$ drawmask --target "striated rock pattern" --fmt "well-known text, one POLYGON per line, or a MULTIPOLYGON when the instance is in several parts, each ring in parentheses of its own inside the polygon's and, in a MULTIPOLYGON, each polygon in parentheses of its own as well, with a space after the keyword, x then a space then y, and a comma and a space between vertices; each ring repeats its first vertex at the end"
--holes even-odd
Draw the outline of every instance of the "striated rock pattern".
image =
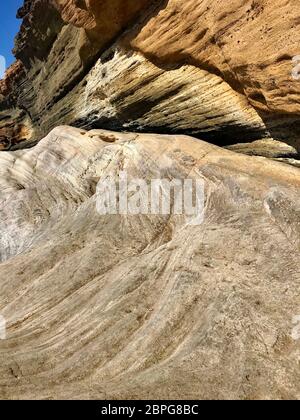
POLYGON ((300 81, 292 77, 293 57, 300 55, 300 6, 298 0, 26 0, 18 12, 22 25, 15 44, 16 63, 8 70, 0 85, 0 312, 7 322, 6 339, 0 338, 0 399, 55 399, 59 398, 130 399, 300 399, 300 379, 299 362, 300 273, 298 259, 300 248, 300 81), (195 226, 183 215, 100 215, 97 209, 98 181, 121 171, 136 179, 201 179, 205 187, 205 211, 203 223, 195 226))
POLYGON ((67 127, 58 127, 32 149, 0 153, 0 260, 0 277, 1 281, 0 312, 7 320, 7 340, 0 340, 0 398, 177 398, 300 399, 299 342, 293 322, 300 310, 300 276, 298 260, 300 244, 300 178, 298 169, 261 157, 252 157, 232 152, 186 136, 151 135, 131 133, 124 134, 101 130, 88 131, 67 127), (99 215, 96 210, 96 185, 99 179, 124 169, 133 178, 202 178, 205 186, 205 216, 203 225, 190 226, 184 216, 99 215))
MULTIPOLYGON (((300 82, 292 78, 292 58, 299 54, 300 34, 298 27, 300 8, 298 0, 225 0, 145 0, 137 2, 132 0, 83 0, 79 2, 72 0, 27 0, 19 13, 24 22, 16 42, 15 55, 23 64, 26 74, 5 97, 11 106, 7 110, 7 125, 11 124, 9 117, 12 107, 24 111, 27 121, 22 123, 28 128, 27 144, 38 140, 59 124, 70 124, 89 129, 93 128, 190 134, 223 145, 248 142, 265 138, 287 143, 299 152, 299 104, 300 82)), ((1 147, 24 140, 24 135, 16 135, 1 147)))

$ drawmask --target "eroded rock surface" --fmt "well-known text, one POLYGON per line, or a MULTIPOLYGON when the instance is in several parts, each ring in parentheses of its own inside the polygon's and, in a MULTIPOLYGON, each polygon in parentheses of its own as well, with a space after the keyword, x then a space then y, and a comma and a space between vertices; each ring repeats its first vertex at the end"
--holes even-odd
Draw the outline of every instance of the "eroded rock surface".
POLYGON ((275 398, 300 398, 299 342, 294 321, 300 310, 299 286, 300 208, 299 192, 300 178, 298 169, 265 158, 240 155, 186 136, 149 135, 132 133, 123 134, 98 130, 89 132, 68 127, 58 127, 32 149, 0 153, 0 228, 2 232, 0 246, 0 277, 1 281, 0 312, 7 320, 7 340, 0 340, 0 398, 226 398, 250 399, 275 398), (124 169, 133 178, 204 179, 206 200, 204 223, 198 226, 190 226, 184 216, 124 215, 99 215, 96 210, 96 185, 99 179, 124 169))
MULTIPOLYGON (((10 106, 25 112, 30 133, 26 140, 37 141, 59 124, 70 124, 86 128, 106 128, 123 130, 190 134, 223 145, 247 142, 264 138, 285 142, 299 151, 299 103, 300 81, 292 78, 292 57, 299 55, 300 35, 297 24, 300 17, 299 0, 245 0, 224 1, 210 0, 145 0, 137 2, 132 0, 97 1, 85 0, 80 2, 71 0, 27 0, 19 14, 24 20, 15 48, 16 57, 23 63, 26 75, 8 94, 10 106)), ((22 141, 24 137, 20 136, 12 142, 22 141)))

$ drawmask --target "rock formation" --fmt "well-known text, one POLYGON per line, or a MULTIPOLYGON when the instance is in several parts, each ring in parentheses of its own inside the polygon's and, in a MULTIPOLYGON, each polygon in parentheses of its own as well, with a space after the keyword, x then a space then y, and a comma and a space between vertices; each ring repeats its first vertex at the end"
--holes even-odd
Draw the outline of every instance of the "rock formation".
POLYGON ((194 398, 283 399, 300 397, 299 342, 293 334, 293 319, 299 312, 300 182, 299 169, 264 158, 240 155, 186 136, 127 134, 98 131, 87 132, 69 127, 58 127, 31 150, 0 153, 1 210, 1 263, 0 267, 1 289, 0 312, 7 320, 7 340, 0 341, 0 398, 194 398), (204 224, 192 227, 183 216, 119 215, 98 215, 96 208, 95 186, 98 179, 118 172, 121 168, 134 178, 202 178, 205 184, 206 200, 204 224))
MULTIPOLYGON (((239 0, 220 2, 213 0, 145 0, 137 2, 133 0, 83 0, 79 2, 72 0, 26 0, 24 8, 18 14, 24 21, 16 42, 15 54, 25 68, 25 76, 11 91, 9 104, 13 108, 19 108, 26 119, 23 124, 29 134, 25 138, 27 143, 42 138, 55 126, 66 123, 85 128, 103 128, 164 133, 187 133, 223 145, 245 142, 267 138, 285 142, 299 151, 299 81, 292 78, 292 58, 299 54, 300 36, 297 26, 300 15, 299 0, 280 1, 260 0, 239 0)), ((24 139, 23 135, 12 139, 13 146, 24 139)), ((10 125, 10 110, 7 119, 10 125)))
POLYGON ((300 376, 299 365, 300 273, 298 261, 300 246, 300 104, 300 81, 292 76, 294 56, 300 55, 299 0, 35 0, 26 0, 18 15, 23 21, 15 46, 16 63, 10 68, 0 86, 0 314, 6 321, 6 332, 0 331, 0 399, 54 399, 58 398, 127 399, 300 399, 300 376), (205 194, 204 222, 194 225, 185 215, 123 214, 99 214, 99 181, 121 172, 135 179, 202 180, 205 194))

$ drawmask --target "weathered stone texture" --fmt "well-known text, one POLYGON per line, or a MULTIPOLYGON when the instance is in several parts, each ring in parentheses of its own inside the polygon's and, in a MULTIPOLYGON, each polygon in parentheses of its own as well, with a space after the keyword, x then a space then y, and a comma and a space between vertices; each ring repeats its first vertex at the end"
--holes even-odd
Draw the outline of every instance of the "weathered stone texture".
POLYGON ((300 399, 299 344, 294 318, 299 312, 300 273, 298 261, 300 242, 299 169, 264 158, 240 155, 186 136, 170 136, 107 132, 102 130, 89 132, 67 127, 58 127, 31 150, 0 153, 1 264, 0 269, 1 288, 0 311, 7 320, 7 339, 0 341, 0 398, 58 398, 129 399, 133 398, 208 399, 300 399), (185 216, 119 215, 100 216, 96 209, 96 184, 101 177, 118 173, 122 167, 130 178, 204 179, 206 195, 206 211, 203 225, 191 226, 185 216))
POLYGON ((300 18, 299 1, 238 0, 221 2, 215 0, 123 1, 50 1, 36 0, 26 2, 26 6, 19 14, 25 19, 15 47, 16 56, 24 63, 27 75, 15 94, 15 106, 25 111, 31 120, 33 141, 37 140, 58 124, 73 124, 88 128, 97 127, 163 132, 188 133, 224 145, 268 138, 286 142, 299 151, 299 102, 300 82, 292 78, 292 58, 299 53, 300 37, 296 24, 300 18))

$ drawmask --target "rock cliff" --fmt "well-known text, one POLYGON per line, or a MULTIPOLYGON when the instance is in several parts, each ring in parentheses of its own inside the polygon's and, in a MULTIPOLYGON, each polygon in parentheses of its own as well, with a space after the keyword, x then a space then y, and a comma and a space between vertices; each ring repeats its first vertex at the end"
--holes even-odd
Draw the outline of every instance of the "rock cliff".
POLYGON ((146 0, 137 2, 132 0, 97 1, 51 0, 27 0, 18 15, 24 20, 16 42, 15 54, 24 67, 24 75, 6 95, 4 108, 9 127, 11 110, 7 110, 7 104, 22 113, 27 135, 18 134, 11 138, 13 146, 20 141, 35 142, 47 134, 49 130, 60 124, 69 124, 89 129, 98 128, 165 133, 185 133, 223 145, 247 142, 264 138, 285 142, 299 151, 299 104, 300 82, 292 77, 292 58, 299 54, 300 36, 297 26, 300 16, 299 0, 280 1, 262 0, 239 0, 220 2, 216 0, 146 0))

